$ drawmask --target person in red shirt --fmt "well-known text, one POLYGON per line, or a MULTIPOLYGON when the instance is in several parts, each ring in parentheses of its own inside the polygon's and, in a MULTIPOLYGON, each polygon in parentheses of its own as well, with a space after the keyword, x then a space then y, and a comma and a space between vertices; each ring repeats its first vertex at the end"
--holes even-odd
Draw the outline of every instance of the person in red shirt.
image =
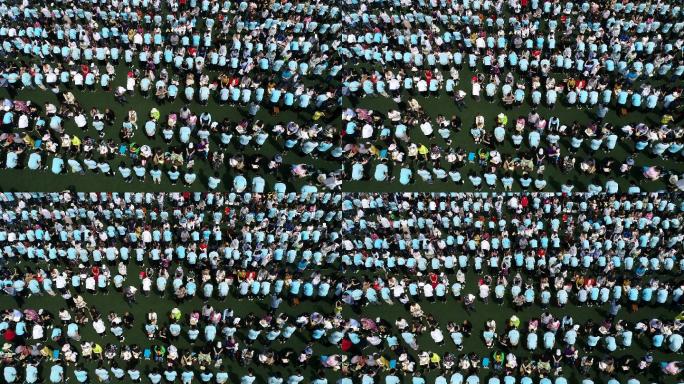
POLYGON ((348 338, 344 338, 341 343, 341 349, 346 352, 350 350, 353 346, 353 343, 348 338))
POLYGON ((430 285, 431 284, 434 289, 438 284, 439 283, 438 278, 439 278, 437 274, 433 272, 429 274, 430 285))
POLYGON ((15 338, 16 338, 16 334, 14 330, 10 329, 8 329, 3 333, 3 337, 5 341, 5 342, 12 343, 15 338))

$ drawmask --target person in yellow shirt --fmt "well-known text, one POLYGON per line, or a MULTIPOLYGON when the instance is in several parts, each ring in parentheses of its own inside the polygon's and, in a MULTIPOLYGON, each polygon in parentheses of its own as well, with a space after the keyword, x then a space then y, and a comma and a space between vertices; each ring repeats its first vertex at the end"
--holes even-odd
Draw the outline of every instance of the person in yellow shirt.
POLYGON ((101 345, 96 343, 95 344, 93 347, 92 352, 95 356, 96 354, 100 360, 102 359, 103 355, 103 349, 101 345))
POLYGON ((506 126, 508 122, 508 118, 506 114, 502 113, 500 113, 497 117, 497 121, 500 125, 505 126, 506 126))
POLYGON ((312 119, 314 120, 312 121, 317 121, 321 118, 325 116, 325 113, 321 111, 316 111, 313 115, 312 119))
POLYGON ((675 320, 683 321, 684 319, 684 311, 680 312, 676 317, 675 315, 675 320))
POLYGON ((80 152, 81 148, 82 141, 75 135, 71 137, 71 145, 75 152, 80 152))
POLYGON ((390 368, 389 360, 383 356, 381 356, 376 360, 376 364, 377 364, 382 367, 386 370, 390 368))
POLYGON ((23 136, 23 140, 27 147, 32 148, 35 146, 35 140, 27 133, 26 132, 23 136))
POLYGON ((426 159, 424 160, 428 160, 428 156, 429 150, 424 144, 420 144, 418 148, 418 154, 423 156, 426 159))
POLYGON ((379 153, 380 153, 379 149, 374 145, 371 145, 368 149, 369 153, 373 156, 375 157, 379 157, 379 153))
POLYGON ((435 368, 436 369, 440 368, 441 364, 441 358, 437 353, 433 352, 431 352, 430 357, 430 364, 431 368, 435 368))
POLYGON ((151 118, 155 121, 159 121, 161 114, 160 116, 160 111, 156 108, 152 108, 151 112, 150 113, 151 118))
POLYGON ((510 318, 509 323, 509 324, 513 327, 517 329, 520 326, 521 322, 519 318, 516 316, 514 315, 510 318))
POLYGON ((179 308, 173 308, 171 311, 170 317, 171 319, 176 321, 180 321, 182 316, 182 313, 179 308))

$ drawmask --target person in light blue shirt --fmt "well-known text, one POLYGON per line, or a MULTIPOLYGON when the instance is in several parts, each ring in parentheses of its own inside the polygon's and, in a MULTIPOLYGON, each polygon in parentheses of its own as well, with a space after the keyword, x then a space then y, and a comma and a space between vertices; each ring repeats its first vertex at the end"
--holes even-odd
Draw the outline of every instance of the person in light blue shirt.
POLYGON ((471 171, 471 172, 468 177, 470 181, 474 188, 474 189, 479 190, 481 187, 482 182, 482 178, 478 175, 471 171))
POLYGON ((299 369, 297 369, 295 374, 290 375, 287 380, 287 384, 298 384, 304 381, 304 376, 302 375, 302 371, 299 369))
POLYGON ((385 377, 385 384, 399 384, 401 383, 401 379, 395 374, 393 370, 385 377))
POLYGON ((34 363, 28 363, 26 364, 25 373, 25 382, 29 384, 37 383, 39 378, 38 367, 38 365, 34 363))
POLYGON ((140 370, 139 370, 135 368, 132 368, 128 370, 127 369, 126 373, 131 380, 131 381, 136 382, 138 382, 140 379, 140 370))
MULTIPOLYGON (((213 175, 208 178, 208 182, 207 185, 210 190, 216 190, 221 182, 221 181, 220 177, 217 171, 213 175)), ((241 189, 244 190, 244 187, 241 189)))
MULTIPOLYGON (((233 181, 233 185, 235 192, 241 193, 242 192, 247 188, 247 182, 246 178, 242 175, 238 175, 234 177, 233 181)), ((214 177, 216 178, 219 176, 215 175, 214 177)), ((216 187, 218 187, 218 183, 217 182, 216 187)))
POLYGON ((49 379, 51 383, 60 383, 64 382, 64 369, 61 365, 57 364, 55 364, 50 368, 49 379))
POLYGON ((374 175, 374 179, 377 181, 383 181, 387 180, 389 176, 389 172, 387 164, 381 163, 377 164, 375 170, 374 175))
POLYGON ((606 193, 610 194, 614 194, 618 193, 619 187, 619 185, 614 179, 610 178, 611 179, 607 180, 605 185, 606 193))
POLYGON ((248 372, 246 375, 241 376, 240 380, 240 384, 252 384, 256 381, 256 377, 254 375, 253 369, 249 367, 248 372))
POLYGON ((682 345, 684 341, 684 337, 679 333, 674 333, 669 336, 667 340, 668 344, 668 348, 670 352, 674 353, 678 353, 681 351, 682 345))
POLYGON ((659 333, 652 335, 652 347, 657 349, 662 347, 665 337, 663 334, 659 333))
POLYGON ((412 180, 412 175, 413 173, 411 169, 406 167, 402 167, 400 171, 400 176, 399 180, 402 185, 408 185, 412 180))
POLYGON ((165 369, 163 373, 164 378, 167 382, 172 383, 176 380, 177 376, 177 374, 176 370, 172 369, 165 369))
POLYGON ((519 181, 523 189, 528 190, 533 181, 531 177, 526 173, 528 172, 524 172, 520 178, 519 181))
POLYGON ((65 167, 65 165, 64 160, 60 157, 57 156, 52 159, 51 170, 52 174, 60 174, 64 171, 65 167))
POLYGON ((159 384, 162 380, 162 375, 158 372, 155 370, 148 374, 148 378, 152 384, 159 384))
POLYGON ((81 366, 77 366, 75 370, 74 369, 74 373, 76 380, 80 383, 84 383, 88 382, 88 372, 81 366))
POLYGON ((13 383, 17 382, 18 375, 15 367, 11 365, 6 365, 3 369, 3 377, 6 383, 10 384, 13 383))
POLYGON ((539 175, 534 181, 534 185, 536 190, 541 191, 545 189, 547 184, 546 180, 544 179, 543 175, 539 175))
POLYGON ((167 170, 167 175, 169 178, 171 184, 173 185, 177 184, 178 181, 180 177, 180 171, 179 171, 177 166, 173 166, 168 172, 167 170))
POLYGON ((496 174, 492 171, 484 173, 485 184, 486 183, 488 187, 492 188, 496 187, 496 185, 498 178, 496 174))
POLYGON ((27 164, 29 169, 32 170, 37 170, 41 167, 42 163, 42 159, 40 154, 38 152, 34 152, 29 155, 28 164, 27 164))

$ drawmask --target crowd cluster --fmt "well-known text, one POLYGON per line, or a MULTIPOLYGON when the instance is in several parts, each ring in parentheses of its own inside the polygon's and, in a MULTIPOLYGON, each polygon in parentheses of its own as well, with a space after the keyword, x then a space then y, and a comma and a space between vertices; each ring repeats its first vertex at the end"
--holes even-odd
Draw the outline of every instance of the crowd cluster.
POLYGON ((339 133, 332 123, 339 116, 335 80, 342 66, 335 52, 334 38, 341 27, 339 7, 321 2, 230 2, 183 0, 84 2, 72 1, 0 3, 0 51, 0 86, 10 93, 2 105, 2 168, 68 174, 77 180, 79 174, 96 173, 122 177, 123 181, 186 183, 202 182, 210 189, 218 189, 227 168, 230 172, 225 190, 261 192, 265 189, 281 191, 296 180, 307 185, 306 192, 318 187, 330 190, 339 186, 337 166, 319 167, 315 164, 340 163, 339 133), (274 173, 278 185, 265 185, 264 175, 274 173), (206 177, 198 178, 198 163, 206 163, 206 177), (41 98, 32 98, 31 90, 41 91, 41 98), (100 99, 96 105, 90 101, 92 95, 100 99))
POLYGON ((342 117, 347 180, 398 181, 403 185, 419 182, 469 183, 465 190, 486 186, 497 190, 524 189, 549 190, 549 172, 579 173, 590 189, 616 190, 618 183, 604 185, 593 179, 605 179, 616 173, 625 185, 644 176, 651 180, 664 179, 673 186, 681 177, 681 170, 671 165, 680 158, 683 145, 681 123, 681 80, 684 73, 682 5, 675 1, 644 3, 622 1, 578 3, 546 0, 476 1, 371 1, 354 1, 343 14, 345 26, 340 54, 347 64, 342 71, 342 94, 349 99, 342 117), (588 115, 569 112, 565 109, 588 110, 588 115))
POLYGON ((637 195, 633 196, 538 194, 531 195, 401 194, 271 194, 167 193, 90 194, 65 192, 44 194, 6 193, 0 200, 0 241, 3 302, 10 303, 1 315, 3 376, 6 383, 121 381, 170 382, 311 383, 371 383, 462 383, 568 383, 570 373, 579 375, 588 384, 599 376, 618 384, 623 377, 633 384, 650 375, 679 375, 684 365, 681 361, 684 290, 682 249, 684 202, 670 195, 637 195), (172 305, 138 305, 150 297, 161 297, 172 305), (56 304, 38 308, 31 303, 52 296, 56 304), (130 306, 103 306, 101 296, 108 302, 127 302, 130 306), (450 309, 438 316, 437 307, 450 309))

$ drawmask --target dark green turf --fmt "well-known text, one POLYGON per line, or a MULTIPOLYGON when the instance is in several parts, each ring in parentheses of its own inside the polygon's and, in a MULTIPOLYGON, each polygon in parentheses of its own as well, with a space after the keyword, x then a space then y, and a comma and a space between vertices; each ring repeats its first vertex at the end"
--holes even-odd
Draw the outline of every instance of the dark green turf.
MULTIPOLYGON (((214 172, 208 162, 197 160, 195 168, 198 178, 191 188, 184 187, 180 181, 175 187, 170 184, 168 177, 164 174, 160 185, 153 184, 149 174, 145 182, 134 181, 130 184, 124 183, 120 175, 110 177, 86 171, 86 175, 69 174, 55 175, 48 170, 38 172, 26 170, 0 170, 0 189, 16 191, 52 191, 70 189, 81 191, 175 191, 188 190, 201 191, 207 189, 207 180, 214 172)), ((121 124, 129 109, 134 109, 138 112, 139 128, 133 139, 138 145, 145 145, 167 147, 159 132, 156 140, 150 141, 146 136, 143 129, 144 121, 154 106, 160 110, 164 122, 167 113, 178 110, 185 104, 180 94, 175 102, 158 105, 153 95, 147 99, 139 95, 128 97, 128 104, 122 105, 116 102, 112 93, 104 91, 98 86, 95 92, 71 90, 86 111, 95 106, 103 111, 106 106, 115 110, 117 120, 114 125, 105 129, 106 138, 114 138, 118 144, 121 124)), ((284 155, 284 165, 279 173, 272 173, 267 168, 256 172, 246 171, 244 174, 249 183, 254 175, 261 175, 267 181, 267 190, 272 188, 273 182, 282 181, 288 185, 288 190, 297 190, 307 182, 315 183, 315 180, 293 179, 289 173, 289 164, 303 163, 310 164, 325 172, 337 169, 337 163, 323 158, 317 159, 301 155, 295 148, 284 155)), ((238 173, 228 166, 227 161, 231 155, 242 152, 246 155, 262 154, 269 159, 276 153, 282 153, 282 139, 275 139, 272 135, 259 151, 249 147, 240 152, 235 145, 237 136, 226 151, 226 162, 221 173, 222 184, 218 187, 222 190, 232 190, 232 179, 238 173)), ((204 111, 210 111, 215 122, 227 117, 232 121, 239 121, 247 115, 246 107, 237 107, 218 104, 213 98, 206 107, 192 102, 189 109, 198 114, 204 111)), ((278 116, 273 116, 266 108, 262 108, 256 116, 270 126, 281 122, 296 121, 303 123, 310 121, 311 113, 283 110, 278 116)), ((58 104, 56 95, 49 91, 35 90, 20 90, 17 98, 31 101, 42 106, 47 102, 58 104)), ((83 131, 77 128, 73 120, 65 121, 65 131, 84 139, 83 131)), ((121 66, 112 86, 125 85, 125 67, 121 66)), ((122 160, 130 165, 130 159, 123 158, 109 161, 115 171, 122 160)), ((217 137, 213 134, 211 150, 219 150, 217 137)), ((88 135, 96 137, 95 129, 89 128, 88 135)), ((338 116, 327 116, 326 121, 330 123, 338 116)), ((176 134, 171 145, 180 145, 176 134)), ((7 97, 6 90, 1 90, 0 97, 7 97)), ((49 165, 52 160, 44 160, 43 165, 49 165)))
MULTIPOLYGON (((524 312, 516 313, 510 304, 508 295, 506 305, 476 303, 476 313, 465 313, 463 304, 450 297, 446 303, 430 303, 424 300, 420 303, 426 313, 434 314, 447 338, 444 346, 435 345, 428 332, 418 337, 420 348, 443 354, 449 352, 456 354, 476 352, 482 357, 491 355, 497 349, 487 350, 481 337, 486 320, 496 319, 499 333, 503 329, 505 320, 517 313, 523 324, 532 317, 538 317, 544 309, 537 305, 527 308, 524 312), (464 350, 458 353, 449 338, 445 325, 451 321, 461 322, 466 319, 470 320, 474 326, 472 336, 464 339, 464 350)), ((106 316, 111 310, 121 314, 126 311, 131 311, 136 319, 134 327, 125 333, 127 344, 137 343, 143 349, 160 342, 149 342, 143 328, 146 312, 157 311, 160 329, 168 324, 166 317, 176 304, 169 296, 161 298, 153 293, 148 298, 138 293, 136 305, 128 305, 118 293, 113 290, 111 294, 83 295, 87 303, 106 316)), ((343 317, 381 317, 392 323, 399 317, 410 319, 410 314, 399 302, 392 305, 383 304, 366 306, 356 313, 349 307, 344 307, 343 317)), ((232 308, 239 317, 253 311, 257 316, 262 315, 268 310, 268 300, 239 300, 232 294, 223 302, 213 299, 208 301, 217 309, 232 308)), ((607 313, 607 305, 602 307, 577 307, 570 304, 564 310, 553 306, 550 310, 555 316, 572 315, 578 324, 590 318, 598 323, 607 313)), ((271 372, 278 372, 286 377, 298 368, 303 368, 306 384, 316 376, 319 367, 316 362, 302 366, 272 367, 253 366, 258 383, 264 383, 271 372)), ((629 313, 624 307, 617 318, 634 321, 658 317, 664 320, 672 319, 677 312, 673 308, 664 306, 642 307, 637 313, 629 313)), ((320 299, 313 301, 302 300, 298 307, 284 303, 279 309, 291 315, 316 311, 330 314, 333 310, 334 299, 320 299)), ((43 308, 54 313, 66 305, 63 299, 46 295, 27 298, 22 308, 43 308)), ((302 350, 310 336, 309 330, 300 335, 298 330, 286 344, 273 343, 273 349, 291 348, 297 351, 302 350)), ((104 338, 98 338, 89 324, 81 327, 82 341, 96 341, 103 345, 118 342, 109 332, 104 338)), ((614 352, 616 358, 628 352, 639 359, 648 348, 649 343, 648 336, 635 340, 632 349, 614 352)), ((247 369, 224 357, 223 366, 231 375, 231 382, 237 382, 247 369)), ((314 346, 314 362, 321 356, 340 352, 340 348, 316 342, 314 346)), ((655 368, 650 374, 638 378, 643 382, 675 383, 675 378, 661 376, 655 368)), ((462 293, 471 292, 476 293, 478 276, 471 268, 467 273, 466 285, 462 293)), ((200 310, 205 301, 197 297, 178 306, 185 314, 194 309, 200 310)), ((583 378, 578 371, 566 365, 562 371, 569 383, 577 383, 583 378)), ((139 286, 138 267, 133 262, 129 263, 127 284, 139 286)), ((658 351, 654 353, 656 361, 682 360, 682 355, 658 351)), ((176 344, 181 355, 184 349, 190 346, 185 336, 187 321, 179 340, 176 344)), ((18 303, 4 294, 0 299, 0 308, 14 308, 18 303)), ((610 378, 592 369, 590 377, 598 384, 607 382, 610 378)), ((521 345, 513 350, 520 357, 530 356, 524 346, 524 337, 526 333, 522 332, 521 345)), ((139 368, 144 376, 156 365, 153 361, 144 361, 139 368)), ((334 383, 341 375, 326 368, 325 373, 329 383, 334 383)), ((90 371, 91 380, 96 380, 94 373, 96 363, 90 362, 85 365, 90 371)), ((73 366, 66 367, 65 375, 74 383, 73 366)), ((480 377, 484 380, 492 375, 491 370, 480 369, 480 377)), ((42 365, 45 380, 52 362, 44 361, 42 365)), ((433 370, 425 375, 429 383, 436 377, 437 371, 433 370)), ((623 383, 631 376, 619 374, 615 377, 623 383)), ((369 347, 363 351, 366 355, 378 350, 374 347, 369 347)), ((582 346, 585 339, 579 336, 577 343, 578 349, 582 346)), ((340 272, 324 268, 324 274, 335 274, 340 272)), ((200 337, 194 348, 201 348, 204 344, 200 337)), ((599 350, 593 353, 598 359, 605 354, 599 350)), ((660 279, 671 279, 677 276, 659 275, 660 279)), ((239 337, 246 337, 246 330, 238 331, 239 337)), ((393 356, 387 351, 378 351, 386 356, 393 356)), ((263 346, 259 343, 254 343, 257 351, 263 346)), ((410 377, 405 377, 403 383, 410 383, 410 377)), ((375 378, 377 383, 384 383, 384 379, 375 378)), ((353 271, 346 271, 343 275, 351 276, 353 271)), ((28 264, 22 263, 18 267, 25 268, 28 264)), ((54 343, 48 342, 48 346, 55 347, 54 343)), ((584 352, 580 348, 580 357, 584 352)), ((149 381, 143 376, 143 382, 149 381)))
MULTIPOLYGON (((516 83, 525 76, 526 98, 522 105, 506 111, 501 100, 501 89, 497 89, 496 102, 486 102, 485 81, 482 85, 480 103, 471 98, 471 78, 479 72, 489 79, 489 71, 482 63, 481 54, 474 72, 468 65, 467 50, 452 42, 451 49, 464 52, 464 65, 458 70, 460 82, 454 89, 466 91, 465 108, 460 111, 442 86, 438 93, 427 98, 417 96, 402 89, 402 102, 415 97, 428 115, 433 119, 440 114, 448 119, 453 115, 460 116, 463 130, 451 135, 452 145, 474 153, 479 149, 469 132, 477 115, 485 116, 485 130, 491 133, 495 127, 496 117, 501 111, 508 115, 508 130, 514 129, 516 118, 521 115, 526 116, 531 108, 531 85, 528 76, 509 66, 502 68, 499 76, 502 82, 509 71, 513 73, 516 83)), ((350 181, 352 161, 344 163, 348 181, 343 184, 343 191, 351 192, 456 191, 472 192, 474 188, 467 177, 471 170, 481 175, 485 173, 477 163, 467 164, 459 170, 464 184, 457 185, 448 178, 443 183, 433 176, 434 184, 425 183, 416 172, 418 166, 405 158, 404 162, 413 170, 413 182, 407 186, 399 184, 399 170, 403 167, 388 160, 389 173, 396 179, 379 182, 373 178, 376 160, 368 161, 364 180, 350 181)), ((366 32, 375 33, 375 28, 388 28, 387 35, 392 36, 391 28, 381 22, 380 14, 385 12, 394 15, 431 15, 434 19, 431 24, 406 21, 405 31, 416 32, 419 28, 426 33, 427 39, 431 41, 445 31, 463 29, 461 25, 441 22, 437 13, 445 14, 445 7, 431 7, 429 3, 413 2, 392 5, 389 10, 384 9, 385 3, 368 5, 364 12, 376 16, 378 21, 360 22, 344 32, 361 36, 366 32)), ((616 147, 609 155, 600 150, 595 154, 588 153, 589 140, 585 139, 578 153, 575 172, 568 174, 547 162, 544 174, 547 191, 560 191, 560 186, 568 181, 575 185, 575 192, 585 191, 592 180, 603 186, 608 178, 604 175, 595 176, 584 174, 578 168, 582 160, 593 157, 599 162, 609 157, 615 158, 617 166, 634 150, 633 142, 620 137, 616 147)), ((360 81, 377 72, 380 78, 384 72, 404 70, 406 76, 422 76, 423 70, 442 71, 444 80, 450 78, 449 68, 427 65, 427 59, 422 67, 396 62, 384 65, 357 57, 352 53, 353 57, 343 57, 347 64, 342 78, 360 81)), ((645 181, 640 170, 642 166, 658 166, 680 175, 684 170, 681 156, 670 158, 651 158, 650 154, 642 153, 635 156, 635 165, 627 177, 615 177, 623 193, 632 181, 644 191, 658 191, 670 188, 666 176, 656 181, 645 181)), ((584 125, 595 118, 596 109, 582 109, 565 106, 565 93, 559 93, 555 107, 551 109, 544 105, 545 96, 537 110, 542 118, 559 117, 561 125, 571 126, 575 120, 584 125)), ((652 130, 660 125, 662 104, 650 113, 644 107, 639 111, 632 111, 624 118, 616 114, 616 104, 614 96, 609 111, 604 121, 612 123, 618 129, 624 125, 645 122, 652 130)), ((383 117, 388 111, 399 107, 391 99, 378 95, 362 98, 362 88, 353 99, 345 98, 344 107, 376 109, 383 117)), ((448 172, 450 167, 445 158, 449 147, 437 132, 437 125, 433 123, 434 133, 431 139, 426 138, 418 127, 407 126, 412 142, 425 144, 429 148, 433 142, 443 148, 441 166, 448 172)), ((663 89, 681 87, 682 79, 663 78, 657 75, 651 78, 641 77, 629 87, 636 91, 644 83, 663 89)), ((515 158, 523 151, 528 152, 526 129, 521 151, 514 150, 508 131, 503 145, 497 144, 496 148, 504 159, 508 154, 515 158)), ((556 31, 556 52, 567 46, 574 47, 576 35, 562 36, 562 21, 556 31)), ((500 12, 482 10, 480 15, 500 18, 519 17, 506 2, 500 12)), ((558 16, 545 13, 531 19, 538 22, 539 33, 543 36, 550 32, 547 20, 558 16)), ((566 77, 587 78, 575 71, 560 71, 554 67, 550 74, 560 85, 566 77)), ((603 69, 598 73, 609 77, 609 90, 618 81, 624 81, 617 72, 607 73, 603 69)), ((561 158, 568 153, 569 138, 560 137, 561 158)), ((522 191, 518 180, 522 173, 519 169, 512 176, 515 180, 512 191, 522 191)), ((673 113, 676 124, 682 124, 681 104, 673 113)), ((380 140, 368 140, 379 149, 385 149, 390 145, 380 140)), ((496 190, 504 190, 501 181, 504 173, 499 169, 496 190)), ((671 33, 661 35, 664 40, 675 40, 679 37, 671 33)), ((496 29, 484 26, 479 27, 490 35, 496 33, 496 29)), ((574 12, 567 17, 576 22, 581 12, 574 12)), ((383 48, 381 44, 366 44, 365 49, 383 48)), ((402 50, 393 39, 387 48, 402 50)), ((358 6, 350 6, 350 12, 358 13, 358 6)), ((542 136, 540 147, 548 144, 542 136)), ((405 147, 405 143, 397 139, 397 145, 405 147)), ((681 51, 672 54, 681 59, 681 51)), ((482 190, 488 189, 483 178, 482 190)), ((508 32, 510 26, 507 22, 504 31, 508 32)), ((426 170, 432 170, 432 165, 426 165, 426 170)), ((535 173, 530 173, 531 178, 536 179, 535 173)))
MULTIPOLYGON (((469 132, 477 115, 485 116, 485 130, 491 133, 495 126, 497 115, 503 112, 509 116, 505 145, 497 145, 496 149, 504 156, 518 157, 522 151, 530 152, 525 132, 520 152, 514 149, 510 138, 517 116, 527 116, 531 109, 529 98, 520 106, 507 111, 499 99, 492 103, 486 101, 484 95, 478 103, 470 95, 470 77, 474 74, 467 67, 460 71, 461 84, 457 88, 466 91, 465 108, 459 110, 443 88, 436 96, 423 97, 403 91, 402 100, 407 101, 414 96, 425 111, 432 119, 441 114, 448 119, 453 115, 459 116, 463 124, 460 132, 453 132, 451 137, 453 149, 459 147, 469 152, 474 152, 483 147, 475 144, 469 132)), ((388 160, 389 174, 396 177, 393 181, 378 182, 372 177, 377 160, 371 160, 366 166, 366 180, 358 181, 349 180, 352 162, 345 163, 347 177, 342 190, 349 192, 376 191, 380 192, 421 191, 474 191, 473 186, 466 177, 470 171, 483 175, 484 169, 476 163, 468 164, 460 169, 464 184, 457 185, 448 178, 446 182, 438 181, 433 174, 434 184, 425 183, 416 172, 418 165, 405 158, 405 162, 413 171, 413 183, 405 186, 399 183, 399 172, 401 165, 388 160)), ((570 174, 564 173, 561 168, 547 162, 544 174, 547 184, 546 191, 560 191, 560 185, 569 181, 575 185, 575 192, 586 191, 587 185, 594 180, 603 186, 608 177, 600 174, 588 175, 579 171, 579 162, 593 156, 598 163, 611 156, 618 165, 634 152, 634 142, 621 136, 615 149, 609 153, 599 151, 593 155, 589 153, 589 141, 585 140, 577 154, 576 171, 570 174)), ((684 164, 679 156, 670 158, 654 158, 648 151, 635 155, 635 164, 628 177, 624 178, 616 173, 612 175, 619 184, 622 192, 626 192, 630 182, 635 182, 644 191, 657 191, 669 189, 666 176, 656 181, 645 181, 641 173, 641 167, 657 165, 667 170, 680 174, 684 171, 684 164)), ((570 107, 563 104, 564 96, 559 94, 559 99, 553 110, 542 104, 536 109, 543 118, 558 117, 562 125, 571 126, 575 120, 585 125, 595 119, 597 109, 570 107)), ((656 112, 634 111, 625 117, 619 117, 612 107, 604 121, 612 123, 616 128, 645 121, 652 128, 658 126, 662 115, 656 112)), ((369 108, 377 111, 384 117, 389 110, 400 108, 393 100, 378 95, 357 99, 356 103, 346 98, 344 107, 369 108)), ((425 144, 428 148, 434 143, 448 149, 448 145, 436 132, 437 128, 434 124, 435 130, 432 138, 425 137, 418 127, 410 127, 408 132, 413 142, 425 144)), ((569 153, 569 137, 560 137, 561 158, 569 153)), ((512 191, 522 191, 518 179, 522 173, 519 169, 512 175, 515 180, 512 191)), ((448 172, 449 164, 445 158, 448 151, 443 151, 442 166, 448 172)), ((499 179, 496 190, 503 191, 501 180, 503 173, 500 169, 497 173, 499 179)), ((370 142, 381 149, 387 147, 387 143, 377 140, 370 142)), ((488 190, 483 180, 482 190, 488 190)), ((664 80, 658 80, 656 84, 664 84, 664 80)), ((398 144, 405 148, 405 144, 398 140, 398 144)), ((534 180, 537 168, 531 175, 534 180)), ((543 136, 541 146, 546 144, 543 136)), ((427 169, 431 170, 432 166, 428 165, 427 169)))

